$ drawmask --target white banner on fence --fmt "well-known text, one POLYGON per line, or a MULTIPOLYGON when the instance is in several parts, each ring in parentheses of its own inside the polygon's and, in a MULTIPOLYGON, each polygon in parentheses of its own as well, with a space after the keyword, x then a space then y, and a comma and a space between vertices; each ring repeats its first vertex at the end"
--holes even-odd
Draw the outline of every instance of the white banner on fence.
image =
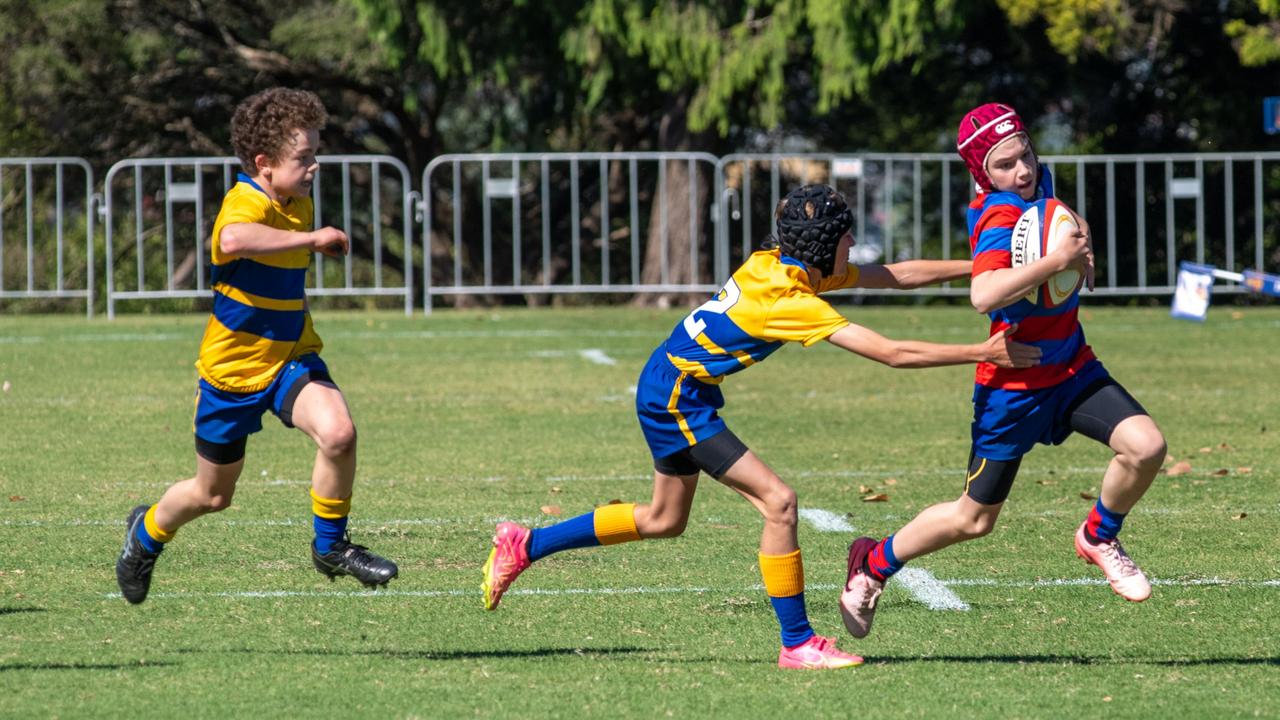
POLYGON ((1171 312, 1172 317, 1204 322, 1210 302, 1214 276, 1212 267, 1183 262, 1179 268, 1171 312))

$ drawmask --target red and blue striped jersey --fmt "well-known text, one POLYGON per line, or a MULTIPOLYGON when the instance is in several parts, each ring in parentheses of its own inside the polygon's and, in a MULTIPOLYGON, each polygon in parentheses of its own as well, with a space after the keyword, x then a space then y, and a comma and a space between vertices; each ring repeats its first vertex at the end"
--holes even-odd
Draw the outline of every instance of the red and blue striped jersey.
MULTIPOLYGON (((980 385, 1010 390, 1031 390, 1057 385, 1075 374, 1096 356, 1086 342, 1078 318, 1078 291, 1065 302, 1053 308, 1024 298, 989 313, 991 335, 1002 332, 1015 322, 1019 327, 1014 340, 1041 348, 1042 354, 1040 364, 1030 368, 1000 368, 991 363, 981 363, 977 366, 975 382, 980 385)), ((989 271, 1012 267, 1011 239, 1014 225, 1030 204, 1014 192, 978 193, 969 206, 968 218, 974 277, 989 271)), ((1053 182, 1049 169, 1043 166, 1035 200, 1053 197, 1053 182)))

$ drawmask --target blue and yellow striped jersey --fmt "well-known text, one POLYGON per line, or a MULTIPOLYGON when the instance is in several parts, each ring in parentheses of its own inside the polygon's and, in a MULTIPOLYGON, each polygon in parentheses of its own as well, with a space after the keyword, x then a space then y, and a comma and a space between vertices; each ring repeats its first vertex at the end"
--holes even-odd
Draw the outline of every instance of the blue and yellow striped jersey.
POLYGON ((817 293, 855 286, 859 276, 858 268, 851 264, 845 277, 823 278, 816 289, 811 286, 804 264, 773 249, 753 253, 713 298, 697 308, 678 324, 664 344, 668 358, 678 369, 703 382, 719 383, 725 376, 761 361, 787 342, 800 342, 807 347, 827 338, 850 323, 817 293))
POLYGON ((306 247, 252 258, 227 255, 219 248, 222 228, 235 223, 258 223, 282 230, 304 232, 312 230, 313 210, 311 198, 292 198, 286 205, 272 200, 250 177, 240 173, 237 184, 226 195, 213 228, 212 251, 214 302, 196 364, 201 377, 218 389, 231 392, 255 392, 267 388, 283 365, 300 355, 319 352, 323 344, 314 331, 305 300, 305 279, 312 252, 306 247))

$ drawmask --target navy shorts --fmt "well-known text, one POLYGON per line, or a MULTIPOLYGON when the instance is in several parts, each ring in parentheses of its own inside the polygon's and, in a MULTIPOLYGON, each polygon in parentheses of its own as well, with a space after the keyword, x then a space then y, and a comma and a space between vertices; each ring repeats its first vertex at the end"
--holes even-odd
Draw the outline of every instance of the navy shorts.
POLYGON ((660 345, 650 357, 638 380, 636 398, 636 410, 644 436, 655 459, 665 458, 710 438, 727 429, 717 412, 725 405, 719 385, 702 382, 677 369, 666 357, 665 345, 660 345))
POLYGON ((1022 457, 1036 444, 1059 445, 1072 433, 1070 412, 1077 396, 1097 383, 1110 380, 1109 372, 1096 360, 1085 365, 1079 372, 1060 384, 1037 390, 1007 390, 976 385, 974 395, 974 420, 971 427, 974 456, 1004 461, 1022 457))
POLYGON ((285 365, 266 389, 249 393, 237 393, 220 390, 201 378, 198 384, 194 430, 196 436, 208 443, 221 445, 235 442, 261 430, 263 414, 270 411, 278 416, 286 427, 292 427, 292 405, 299 391, 309 382, 332 382, 325 364, 319 355, 313 353, 298 357, 285 365))

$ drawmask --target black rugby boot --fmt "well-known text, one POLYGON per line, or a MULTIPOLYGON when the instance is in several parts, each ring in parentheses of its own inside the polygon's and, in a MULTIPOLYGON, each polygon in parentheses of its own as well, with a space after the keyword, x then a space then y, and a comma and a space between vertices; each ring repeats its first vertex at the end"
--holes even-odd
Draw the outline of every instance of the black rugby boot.
POLYGON ((367 587, 384 586, 398 575, 398 568, 395 563, 368 551, 365 546, 351 543, 347 536, 335 543, 328 553, 320 554, 312 543, 311 550, 313 562, 317 571, 333 580, 338 576, 345 575, 352 576, 367 587))
POLYGON ((149 552, 137 537, 137 529, 143 522, 149 506, 141 505, 134 508, 129 515, 126 522, 126 535, 122 549, 116 564, 116 572, 118 584, 123 597, 133 604, 139 604, 146 599, 151 582, 154 564, 160 553, 149 552))

